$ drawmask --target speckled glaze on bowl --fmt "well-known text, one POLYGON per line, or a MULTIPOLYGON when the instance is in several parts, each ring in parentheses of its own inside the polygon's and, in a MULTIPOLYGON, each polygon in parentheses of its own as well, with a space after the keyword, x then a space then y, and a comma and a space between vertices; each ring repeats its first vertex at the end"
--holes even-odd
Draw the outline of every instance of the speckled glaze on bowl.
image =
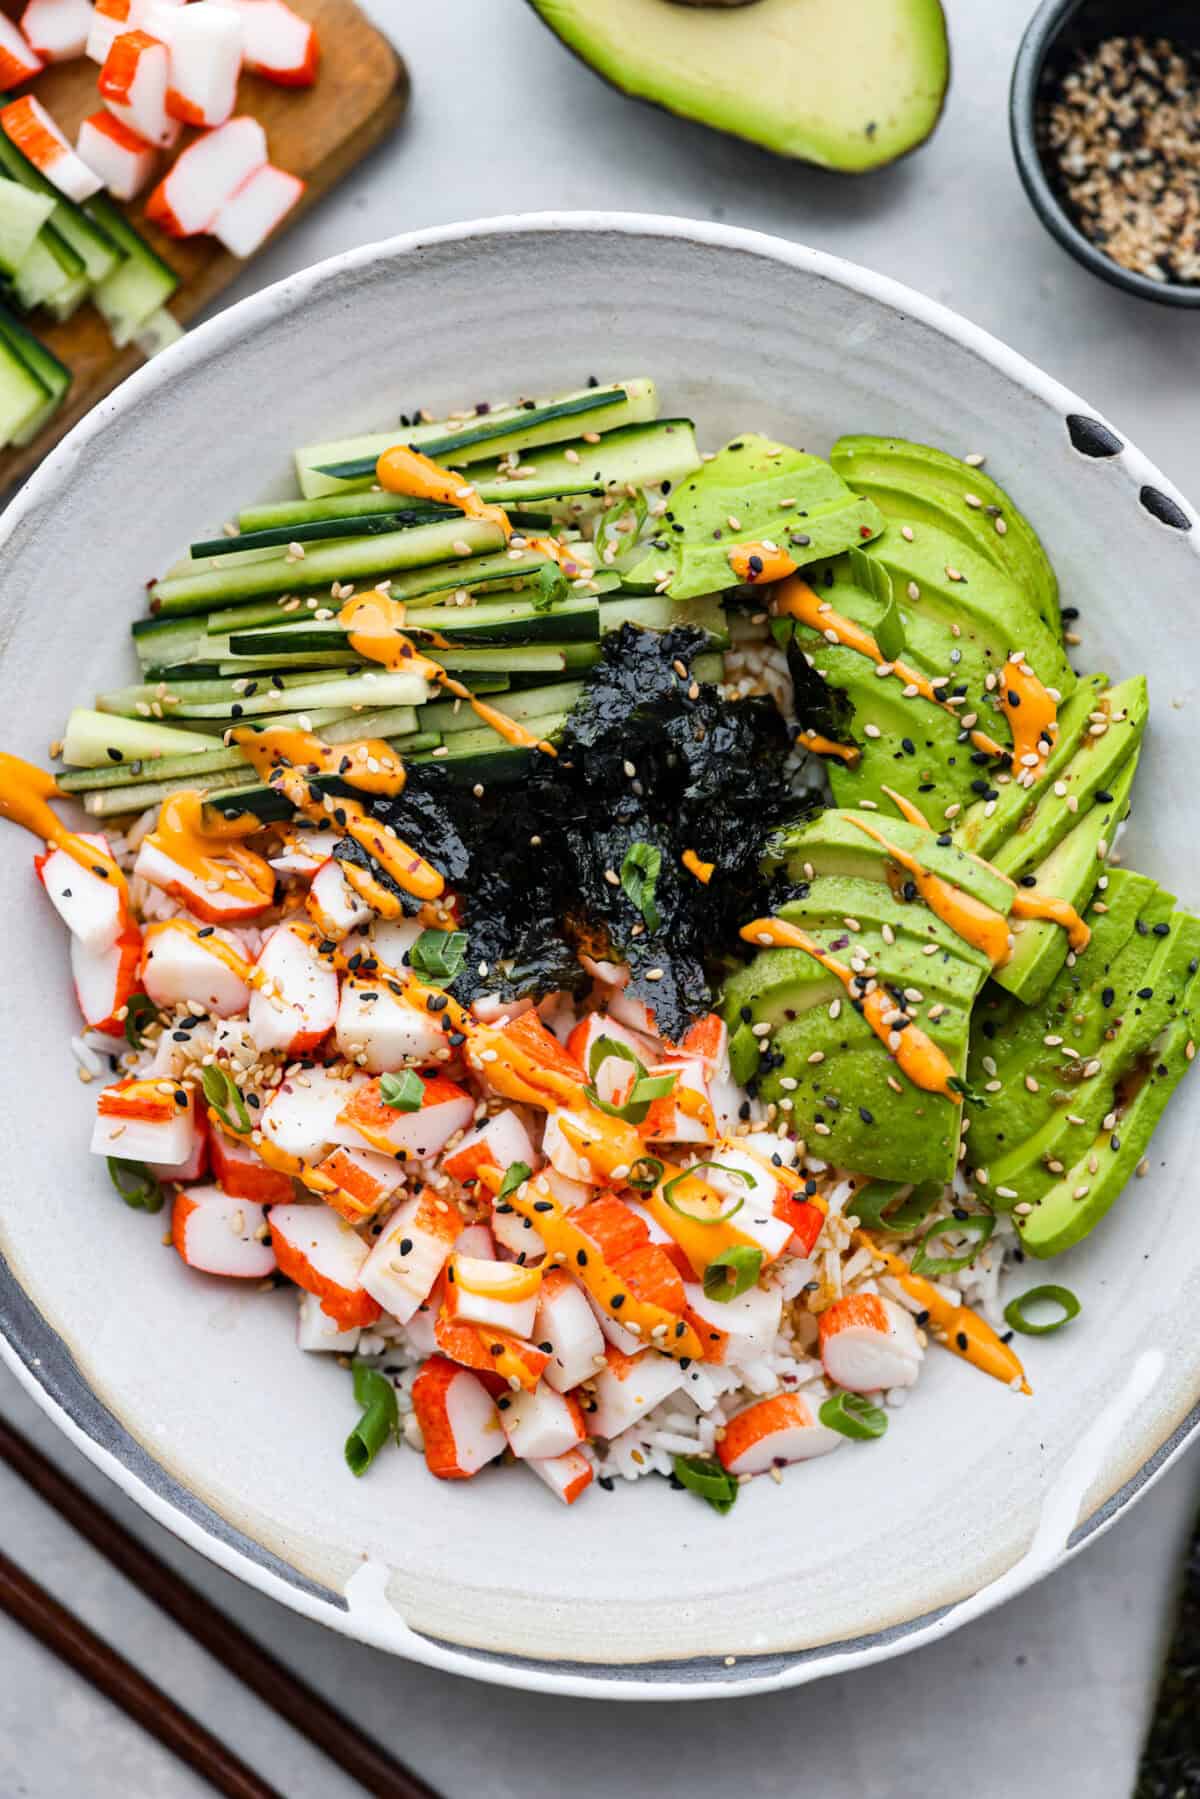
MULTIPOLYGON (((547 1690, 641 1699, 716 1696, 788 1685, 904 1651, 1021 1590, 1103 1526, 1167 1464, 1200 1423, 1200 1245, 1192 1190, 1200 1113, 1185 1087, 1155 1140, 1148 1179, 1136 1182, 1100 1232, 1054 1267, 1085 1302, 1079 1324, 1027 1348, 1035 1397, 1023 1399, 940 1353, 886 1439, 751 1485, 728 1519, 653 1481, 566 1510, 516 1469, 456 1487, 433 1483, 416 1456, 393 1454, 358 1483, 345 1472, 339 1445, 354 1413, 344 1372, 293 1349, 291 1297, 265 1297, 190 1274, 160 1242, 160 1224, 122 1208, 86 1149, 92 1096, 76 1082, 66 1040, 75 1023, 58 921, 33 901, 27 845, 8 839, 0 879, 11 949, 3 993, 13 1057, 0 1091, 0 1318, 5 1358, 54 1421, 149 1512, 246 1581, 355 1638, 477 1678, 547 1690)), ((383 424, 403 410, 649 372, 661 382, 665 409, 695 415, 706 445, 751 426, 823 452, 841 431, 897 432, 963 453, 978 450, 1043 533, 1068 602, 1083 608, 1081 663, 1122 674, 1147 668, 1155 702, 1125 853, 1194 905, 1200 814, 1189 703, 1200 662, 1196 514, 1114 427, 998 342, 921 296, 834 258, 752 233, 664 218, 568 214, 500 220, 413 234, 323 264, 232 308, 133 378, 68 437, 7 512, 0 541, 4 601, 0 709, 15 751, 40 758, 69 706, 126 674, 125 625, 142 607, 142 582, 243 502, 284 491, 292 445, 383 424)))

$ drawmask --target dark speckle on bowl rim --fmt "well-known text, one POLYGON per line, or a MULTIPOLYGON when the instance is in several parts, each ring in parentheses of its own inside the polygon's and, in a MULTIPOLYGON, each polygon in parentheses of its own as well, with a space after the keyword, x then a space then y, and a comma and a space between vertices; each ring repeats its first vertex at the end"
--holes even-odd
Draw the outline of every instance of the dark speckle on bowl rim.
POLYGON ((1066 416, 1066 423, 1071 443, 1078 452, 1092 458, 1110 458, 1120 455, 1124 449, 1124 441, 1106 425, 1099 420, 1086 414, 1071 413, 1066 416))

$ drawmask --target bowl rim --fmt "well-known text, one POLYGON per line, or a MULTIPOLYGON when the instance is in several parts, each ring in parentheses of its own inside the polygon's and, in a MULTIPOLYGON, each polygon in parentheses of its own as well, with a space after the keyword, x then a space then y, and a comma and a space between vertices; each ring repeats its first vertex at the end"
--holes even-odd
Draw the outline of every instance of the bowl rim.
POLYGON ((1069 216, 1048 179, 1036 139, 1036 110, 1039 84, 1046 57, 1062 30, 1080 9, 1086 0, 1043 0, 1024 30, 1015 60, 1009 94, 1010 137, 1018 174, 1036 215, 1053 237, 1086 269, 1128 294, 1160 304, 1188 308, 1200 307, 1200 284, 1160 283, 1120 265, 1093 244, 1069 216))
MULTIPOLYGON (((711 1658, 647 1664, 547 1661, 465 1647, 414 1632, 384 1598, 375 1565, 366 1563, 341 1594, 318 1586, 246 1536, 162 1467, 87 1387, 54 1327, 38 1313, 0 1254, 0 1356, 45 1415, 128 1497, 183 1541, 259 1591, 353 1639, 437 1669, 513 1688, 581 1697, 632 1700, 701 1699, 776 1691, 895 1656, 946 1634, 1024 1590, 1072 1556, 1153 1484, 1200 1431, 1200 1392, 1187 1415, 1163 1436, 1153 1429, 1141 1445, 1141 1465, 1106 1501, 1077 1523, 1082 1502, 1111 1445, 1154 1383, 1153 1350, 1136 1363, 1126 1386, 1080 1446, 1060 1485, 1050 1489, 1032 1545, 1007 1572, 958 1603, 854 1638, 804 1650, 742 1657, 732 1669, 711 1658)), ((1081 454, 1119 458, 1120 472, 1161 527, 1175 530, 1200 560, 1196 510, 1141 452, 1079 397, 985 330, 916 290, 846 259, 762 232, 678 216, 587 209, 503 215, 415 230, 335 255, 252 294, 215 315, 135 373, 73 428, 12 500, 0 521, 0 556, 18 528, 50 516, 54 500, 111 423, 172 382, 178 372, 220 356, 228 346, 302 307, 312 295, 356 269, 482 238, 540 234, 661 238, 762 257, 862 295, 912 318, 971 353, 1057 414, 1081 454), (1079 423, 1098 433, 1104 447, 1086 447, 1073 433, 1079 423)))

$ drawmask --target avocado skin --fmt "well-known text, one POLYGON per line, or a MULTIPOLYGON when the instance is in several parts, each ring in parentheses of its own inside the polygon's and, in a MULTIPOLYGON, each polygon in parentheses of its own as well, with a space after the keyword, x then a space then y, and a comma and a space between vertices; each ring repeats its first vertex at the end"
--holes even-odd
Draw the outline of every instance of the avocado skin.
POLYGON ((830 461, 853 489, 873 499, 882 512, 915 525, 926 523, 939 526, 992 562, 999 572, 1036 597, 1040 617, 1061 636, 1057 577, 1031 524, 992 477, 939 449, 906 440, 858 434, 841 437, 831 450, 830 461), (997 519, 1007 527, 1003 535, 996 530, 997 519), (968 493, 981 504, 967 505, 968 493))
MULTIPOLYGON (((761 105, 756 107, 751 37, 762 23, 755 13, 771 14, 774 29, 765 36, 761 54, 776 68, 782 56, 777 22, 792 13, 811 12, 835 44, 839 43, 843 0, 755 0, 752 6, 713 10, 735 28, 713 34, 713 62, 690 92, 671 93, 662 72, 671 70, 675 28, 669 15, 676 9, 661 0, 632 0, 618 9, 608 0, 600 7, 591 0, 528 0, 535 11, 569 50, 618 92, 780 155, 844 173, 862 173, 886 166, 920 147, 933 133, 941 117, 950 78, 950 54, 945 16, 940 0, 883 0, 876 30, 882 74, 886 75, 897 38, 919 34, 928 70, 924 93, 905 97, 913 111, 913 124, 896 128, 890 116, 882 133, 867 112, 825 131, 804 124, 805 94, 814 83, 814 56, 798 44, 791 78, 799 102, 786 120, 765 122, 761 105), (630 47, 653 41, 656 32, 664 39, 661 58, 630 47), (606 12, 619 24, 610 44, 594 22, 605 20, 606 12)), ((793 60, 789 46, 784 47, 785 63, 793 60)))

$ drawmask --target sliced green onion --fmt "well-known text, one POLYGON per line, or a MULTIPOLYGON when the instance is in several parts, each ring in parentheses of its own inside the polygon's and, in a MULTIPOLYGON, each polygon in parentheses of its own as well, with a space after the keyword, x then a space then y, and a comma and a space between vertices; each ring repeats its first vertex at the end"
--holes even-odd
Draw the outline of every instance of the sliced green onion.
POLYGON ((408 951, 408 963, 419 974, 437 981, 453 981, 465 967, 468 937, 466 932, 425 929, 417 938, 408 951))
POLYGON ((657 1187, 665 1171, 665 1165, 660 1159, 651 1155, 640 1156, 632 1165, 626 1184, 637 1191, 649 1193, 657 1187))
POLYGON ((674 1090, 678 1077, 676 1072, 652 1077, 635 1053, 626 1044, 602 1035, 593 1045, 589 1057, 590 1084, 585 1087, 586 1096, 595 1107, 607 1115, 635 1125, 644 1123, 653 1100, 668 1095, 674 1090), (600 1067, 609 1059, 616 1059, 630 1063, 637 1072, 626 1100, 620 1106, 604 1101, 599 1095, 595 1084, 600 1067))
POLYGON ((661 851, 655 846, 636 840, 626 852, 620 871, 620 884, 626 896, 641 915, 648 930, 656 931, 662 922, 655 902, 655 895, 662 864, 661 851))
POLYGON ((386 1441, 397 1434, 399 1421, 396 1393, 389 1380, 377 1370, 358 1361, 352 1366, 354 1399, 363 1409, 362 1417, 346 1439, 344 1452, 347 1464, 354 1475, 358 1478, 365 1473, 386 1441))
POLYGON ((763 1250, 747 1245, 734 1245, 714 1256, 705 1269, 703 1280, 703 1291, 710 1300, 727 1303, 738 1297, 756 1284, 762 1267, 763 1250))
POLYGON ((1004 1310, 1004 1319, 1011 1329, 1022 1334, 1033 1335, 1052 1334, 1078 1316, 1081 1310, 1081 1302, 1071 1290, 1060 1285, 1046 1284, 1033 1288, 1011 1300, 1004 1310), (1027 1317, 1027 1308, 1032 1304, 1053 1304, 1061 1308, 1061 1315, 1043 1323, 1036 1323, 1027 1317))
POLYGON ((884 1409, 872 1403, 862 1394, 840 1391, 824 1401, 819 1410, 820 1423, 853 1440, 877 1439, 886 1433, 889 1421, 884 1409))
POLYGON ((714 1161, 702 1161, 693 1164, 667 1182, 662 1189, 662 1197, 668 1206, 679 1215, 694 1221, 704 1223, 717 1223, 729 1221, 740 1211, 745 1202, 744 1196, 734 1197, 730 1208, 718 1214, 691 1211, 675 1197, 675 1191, 682 1183, 706 1169, 716 1170, 733 1176, 747 1187, 753 1187, 753 1178, 746 1171, 714 1161))
POLYGON ((131 1048, 138 1049, 142 1048, 142 1035, 145 1029, 158 1015, 158 1010, 145 992, 131 994, 127 1004, 126 1016, 124 1022, 124 1035, 131 1048))
POLYGON ((215 1064, 204 1066, 201 1072, 201 1084, 207 1102, 226 1126, 232 1131, 249 1132, 252 1127, 252 1122, 240 1091, 227 1072, 215 1064))
POLYGON ((979 1252, 992 1236, 995 1228, 995 1217, 989 1213, 973 1213, 962 1219, 952 1217, 940 1219, 921 1237, 911 1263, 913 1273, 933 1278, 958 1271, 972 1263, 979 1252), (964 1253, 936 1256, 929 1252, 928 1246, 936 1240, 955 1235, 965 1235, 971 1239, 964 1253))
POLYGON ((495 1196, 496 1201, 500 1201, 530 1178, 532 1172, 529 1166, 523 1162, 517 1161, 509 1165, 495 1196))
POLYGON ((675 1455, 673 1459, 673 1472, 681 1485, 705 1500, 715 1510, 722 1516, 731 1510, 738 1496, 739 1486, 737 1479, 726 1471, 718 1461, 697 1456, 675 1455))
POLYGON ((164 1198, 161 1184, 142 1163, 110 1157, 106 1161, 112 1185, 131 1209, 154 1213, 161 1210, 164 1198))
POLYGON ((530 591, 530 602, 534 613, 547 613, 557 604, 569 598, 570 588, 566 577, 557 564, 549 563, 539 569, 530 591))
POLYGON ((942 1197, 945 1191, 944 1183, 928 1182, 913 1188, 908 1197, 893 1210, 887 1211, 903 1188, 903 1183, 877 1181, 869 1184, 848 1203, 847 1210, 859 1219, 861 1225, 893 1234, 905 1234, 916 1230, 924 1223, 931 1209, 942 1197))
POLYGON ((423 1103, 425 1088, 421 1078, 410 1069, 397 1073, 384 1073, 380 1079, 380 1095, 384 1104, 397 1111, 412 1112, 420 1110, 423 1103))

